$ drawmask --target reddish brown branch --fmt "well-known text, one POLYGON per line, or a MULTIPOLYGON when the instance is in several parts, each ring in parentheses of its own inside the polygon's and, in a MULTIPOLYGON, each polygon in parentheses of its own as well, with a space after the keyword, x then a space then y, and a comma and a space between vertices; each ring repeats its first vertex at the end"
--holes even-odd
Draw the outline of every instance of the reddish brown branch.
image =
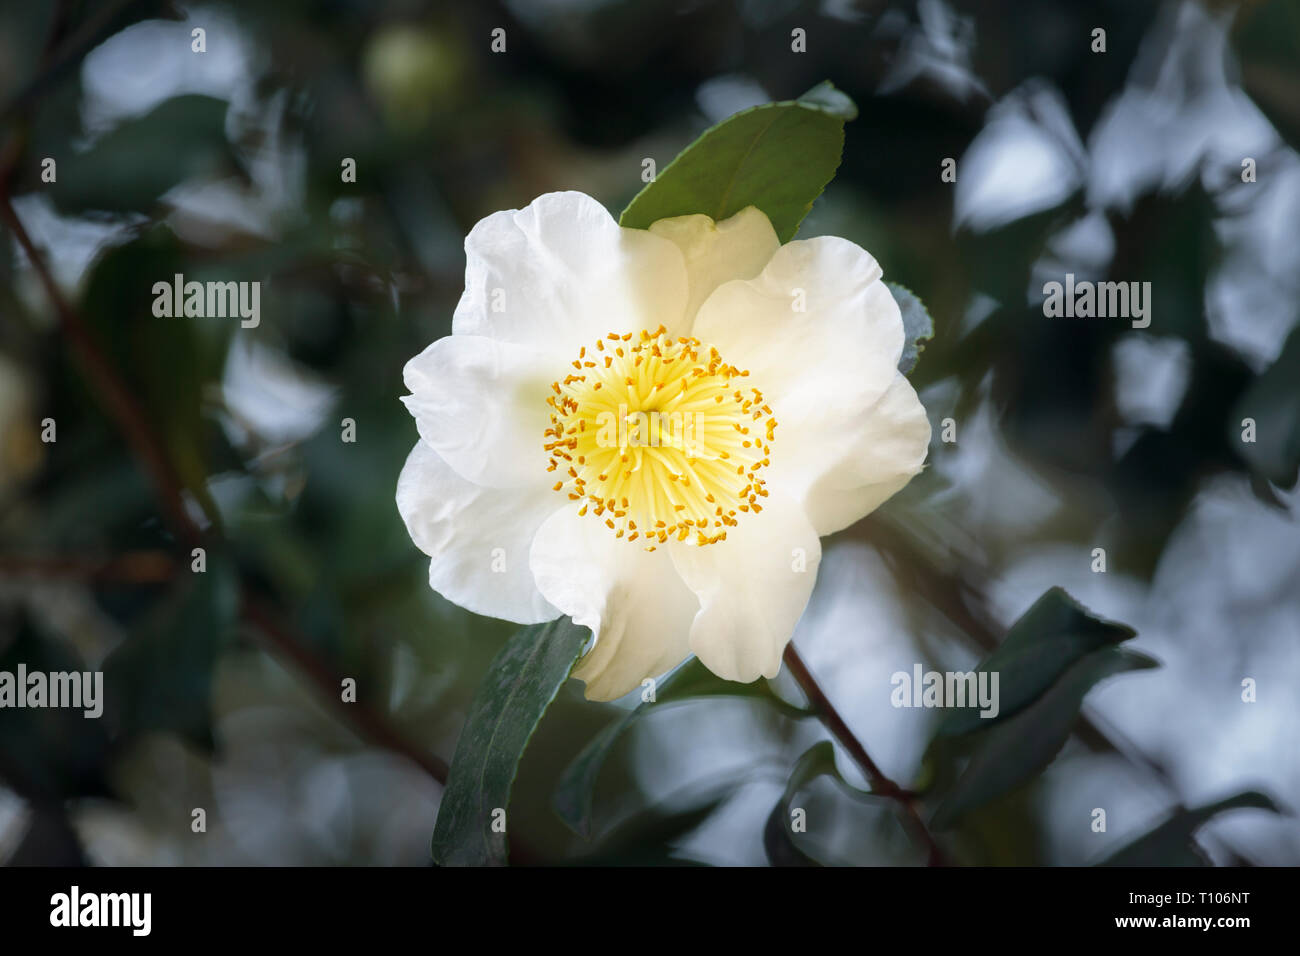
MULTIPOLYGON (((164 445, 156 435, 142 406, 112 367, 81 315, 64 296, 13 207, 0 175, 0 220, 10 229, 27 256, 59 318, 60 325, 90 383, 154 485, 157 498, 170 527, 186 548, 206 542, 207 536, 186 507, 183 487, 164 445)), ((340 695, 340 680, 316 657, 308 643, 279 621, 270 609, 245 597, 243 608, 245 619, 255 626, 269 647, 294 664, 299 673, 315 683, 322 695, 338 704, 337 711, 365 739, 409 758, 441 784, 446 784, 447 766, 440 759, 411 745, 379 714, 359 704, 344 704, 340 695)), ((43 571, 65 575, 79 570, 92 577, 99 570, 93 563, 26 559, 25 566, 17 566, 17 559, 10 559, 12 573, 43 571)))
POLYGON ((341 694, 342 678, 330 670, 293 631, 286 627, 269 607, 246 593, 243 602, 242 617, 257 630, 267 647, 278 656, 288 659, 320 689, 323 697, 331 701, 336 712, 365 738, 376 744, 410 759, 441 784, 446 785, 449 769, 447 764, 435 755, 413 745, 403 737, 382 717, 360 702, 344 702, 341 694))
POLYGON ((794 643, 789 643, 784 653, 784 661, 824 725, 849 753, 867 776, 874 793, 897 801, 904 811, 904 819, 916 835, 927 846, 930 866, 946 866, 945 856, 917 810, 915 795, 902 788, 885 774, 870 756, 864 745, 852 731, 825 694, 795 648, 794 643))
POLYGON ((153 483, 160 503, 173 530, 186 545, 197 544, 203 532, 186 508, 181 482, 164 447, 154 435, 143 408, 116 374, 79 313, 67 301, 14 209, 7 194, 0 194, 0 218, 13 234, 27 256, 56 312, 81 367, 104 404, 105 410, 117 425, 131 449, 153 483))
POLYGON ((150 550, 130 552, 110 558, 94 559, 24 555, 0 555, 0 577, 70 578, 108 583, 143 584, 165 583, 171 580, 176 572, 177 564, 173 556, 164 551, 150 550))

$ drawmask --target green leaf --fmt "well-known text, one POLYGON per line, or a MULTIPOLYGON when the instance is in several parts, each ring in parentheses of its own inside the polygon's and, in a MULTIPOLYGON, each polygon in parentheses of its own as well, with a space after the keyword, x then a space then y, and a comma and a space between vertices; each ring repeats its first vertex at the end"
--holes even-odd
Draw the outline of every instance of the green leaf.
POLYGON ((1247 92, 1292 148, 1300 149, 1300 106, 1294 94, 1300 75, 1300 6, 1292 0, 1265 0, 1265 2, 1243 5, 1236 19, 1235 39, 1241 60, 1241 83, 1247 92))
POLYGON ((238 576, 233 564, 217 553, 208 552, 206 571, 192 574, 175 596, 146 621, 141 630, 107 657, 104 666, 106 692, 119 723, 121 734, 128 739, 148 731, 175 732, 209 753, 215 749, 211 711, 212 678, 221 653, 235 633, 239 608, 238 576))
POLYGON ((814 778, 824 774, 839 776, 836 768, 833 745, 828 741, 821 741, 804 753, 795 764, 785 790, 770 814, 765 824, 763 838, 765 852, 772 866, 791 867, 818 867, 823 865, 796 846, 789 828, 791 804, 798 791, 814 778))
POLYGON ((1094 650, 1131 639, 1136 633, 1131 627, 1097 618, 1060 587, 1050 589, 1011 627, 1005 640, 976 668, 976 672, 997 674, 999 711, 996 718, 982 718, 978 707, 956 708, 940 725, 937 736, 951 736, 987 728, 1012 716, 1045 693, 1071 665, 1094 650))
POLYGON ((55 203, 63 213, 91 210, 118 212, 146 212, 164 193, 181 182, 218 173, 228 175, 239 168, 225 136, 226 102, 203 95, 186 95, 168 99, 144 116, 127 120, 100 138, 85 152, 53 157, 58 161, 58 180, 47 188, 55 203))
POLYGON ((622 226, 645 229, 659 219, 692 214, 704 214, 721 221, 753 204, 768 216, 781 243, 788 242, 838 168, 843 144, 843 123, 857 113, 850 99, 825 82, 800 99, 762 105, 737 113, 705 132, 637 194, 619 219, 622 226))
POLYGON ((807 716, 808 712, 789 704, 774 693, 765 680, 746 684, 724 680, 713 674, 697 659, 693 657, 668 675, 656 690, 655 699, 641 704, 601 730, 574 759, 561 775, 554 798, 556 812, 570 829, 584 837, 590 837, 592 830, 592 809, 595 784, 601 769, 614 744, 637 720, 655 706, 705 697, 735 697, 762 700, 795 718, 807 716))
POLYGON ((1241 449, 1241 454, 1256 472, 1282 488, 1293 489, 1300 474, 1300 388, 1295 387, 1300 378, 1300 327, 1296 327, 1289 336, 1278 359, 1255 380, 1238 402, 1228 426, 1230 447, 1241 449), (1255 441, 1242 442, 1243 420, 1248 418, 1255 422, 1255 441))
POLYGON ((903 351, 897 367, 902 374, 909 375, 914 369, 925 346, 933 337, 934 331, 933 320, 921 300, 912 291, 897 283, 887 282, 885 284, 898 305, 901 313, 904 327, 905 339, 903 351))
POLYGON ((1281 812, 1278 806, 1267 795, 1254 791, 1246 791, 1215 803, 1195 809, 1183 809, 1174 814, 1170 819, 1118 851, 1098 865, 1103 866, 1141 866, 1208 865, 1209 861, 1194 843, 1195 832, 1213 817, 1227 810, 1253 808, 1281 812))
POLYGON ((1085 695, 1099 681, 1119 673, 1158 666, 1157 662, 1145 655, 1111 646, 1105 646, 1075 661, 1044 694, 1018 714, 996 726, 978 738, 980 742, 964 771, 952 787, 934 816, 932 824, 936 829, 945 829, 964 813, 1016 788, 1049 765, 1066 741, 1077 718, 1085 695))
POLYGON ((456 749, 435 826, 432 844, 433 860, 439 865, 503 865, 509 860, 506 833, 494 830, 494 811, 505 813, 520 759, 540 720, 568 676, 590 633, 563 617, 550 623, 523 628, 510 638, 490 666, 488 673, 476 693, 456 749))
POLYGON ((92 266, 81 300, 81 309, 102 351, 140 400, 151 427, 160 434, 177 473, 211 520, 219 517, 209 491, 205 441, 209 433, 203 414, 203 388, 220 377, 231 325, 227 320, 201 320, 157 317, 152 313, 153 285, 186 271, 178 242, 168 227, 156 226, 127 243, 107 250, 92 266))
MULTIPOLYGON (((104 720, 84 716, 91 707, 4 707, 0 708, 0 781, 34 805, 56 807, 69 798, 112 796, 110 777, 112 751, 104 720)), ((29 688, 16 685, 20 666, 25 667, 27 674, 78 673, 84 675, 92 673, 70 642, 45 632, 44 626, 21 609, 12 611, 0 606, 0 671, 12 676, 15 691, 25 694, 29 688)), ((101 687, 97 705, 102 706, 111 698, 106 687, 101 687)), ((83 690, 82 704, 89 705, 83 690)))
POLYGON ((792 770, 784 792, 767 819, 763 836, 764 848, 770 864, 774 866, 819 867, 824 865, 798 846, 790 829, 792 803, 796 795, 818 776, 830 776, 842 791, 858 800, 883 806, 889 804, 887 799, 856 789, 846 782, 836 767, 834 747, 830 741, 824 740, 812 746, 799 759, 792 770))
POLYGON ((708 787, 684 800, 675 800, 648 808, 621 822, 602 838, 594 851, 572 861, 575 865, 590 866, 698 866, 703 864, 685 857, 674 848, 675 844, 703 824, 735 791, 736 783, 729 780, 722 784, 708 787))

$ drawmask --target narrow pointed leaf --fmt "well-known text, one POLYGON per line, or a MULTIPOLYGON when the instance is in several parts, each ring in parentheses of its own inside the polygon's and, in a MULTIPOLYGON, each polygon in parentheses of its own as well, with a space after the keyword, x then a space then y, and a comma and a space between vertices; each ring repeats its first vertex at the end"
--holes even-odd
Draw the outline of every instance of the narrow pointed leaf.
POLYGON ((943 830, 965 813, 1009 792, 1047 767, 1065 743, 1077 719, 1085 695, 1099 681, 1119 673, 1158 666, 1157 662, 1142 654, 1107 645, 1075 662, 1047 692, 1015 716, 999 724, 978 738, 979 743, 969 763, 935 814, 931 825, 943 830))
POLYGON ((1267 795, 1254 791, 1246 791, 1212 804, 1197 808, 1182 810, 1146 834, 1121 849, 1098 865, 1105 866, 1144 866, 1203 865, 1209 863, 1194 843, 1195 832, 1213 817, 1223 812, 1234 809, 1253 808, 1280 812, 1278 806, 1267 795))
POLYGON ((518 764, 544 713, 567 678, 590 632, 564 618, 547 624, 525 627, 512 636, 491 664, 487 675, 477 690, 456 749, 435 825, 432 847, 434 861, 440 865, 503 865, 508 862, 508 803, 518 764))
POLYGON ((996 717, 983 718, 978 707, 963 707, 955 710, 941 723, 937 735, 950 736, 988 728, 1013 716, 1046 692, 1070 666, 1093 651, 1128 640, 1137 634, 1132 628, 1096 617, 1060 587, 1050 589, 1012 625, 1005 640, 976 668, 976 673, 998 674, 998 712, 996 717))

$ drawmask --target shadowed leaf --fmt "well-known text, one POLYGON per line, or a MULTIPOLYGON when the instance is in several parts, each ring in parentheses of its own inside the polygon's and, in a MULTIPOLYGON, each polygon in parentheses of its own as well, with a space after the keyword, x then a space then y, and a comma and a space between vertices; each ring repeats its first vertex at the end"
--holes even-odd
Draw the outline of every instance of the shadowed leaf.
POLYGON ((590 633, 563 617, 547 624, 525 627, 512 636, 494 660, 475 695, 457 746, 435 825, 432 846, 433 860, 439 865, 504 865, 508 858, 507 833, 499 824, 507 808, 520 758, 540 720, 566 679, 590 633))
POLYGON ((767 682, 762 680, 747 684, 724 680, 711 673, 698 659, 693 657, 668 675, 657 689, 654 700, 643 703, 606 727, 592 739, 561 775, 554 797, 554 806, 561 819, 576 833, 588 838, 592 830, 592 803, 596 780, 613 745, 638 719, 656 706, 703 697, 737 697, 764 701, 792 717, 808 716, 806 712, 785 702, 773 692, 767 682))
POLYGON ((1144 655, 1107 645, 1074 662, 1048 691, 1014 717, 1002 722, 979 738, 980 742, 969 763, 935 814, 932 823, 935 829, 945 829, 964 813, 1012 790, 1047 767, 1064 744, 1077 719, 1085 695, 1099 681, 1119 673, 1158 666, 1156 661, 1144 655))
POLYGON ((1194 844, 1194 833, 1213 817, 1227 810, 1253 808, 1281 812, 1272 799, 1257 791, 1246 791, 1209 805, 1197 808, 1181 810, 1168 820, 1118 851, 1098 865, 1105 866, 1141 866, 1208 865, 1208 861, 1194 844))

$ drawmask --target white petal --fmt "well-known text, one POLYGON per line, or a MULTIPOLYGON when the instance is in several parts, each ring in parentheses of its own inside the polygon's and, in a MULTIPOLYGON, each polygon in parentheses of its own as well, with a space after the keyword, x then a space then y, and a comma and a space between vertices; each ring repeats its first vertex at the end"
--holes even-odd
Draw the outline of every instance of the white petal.
POLYGON ((727 219, 717 222, 705 215, 697 214, 658 220, 649 227, 649 231, 670 240, 680 248, 685 259, 689 290, 686 316, 693 318, 701 305, 718 286, 729 280, 755 278, 781 246, 767 216, 755 207, 749 206, 727 219))
POLYGON ((872 512, 922 470, 932 432, 924 408, 908 380, 897 371, 887 391, 868 408, 828 406, 827 415, 797 431, 778 432, 778 443, 774 441, 768 486, 796 496, 819 535, 827 535, 848 526, 872 512))
POLYGON ((751 682, 760 676, 775 677, 779 670, 783 652, 810 597, 822 553, 817 534, 796 502, 774 490, 765 501, 762 513, 743 515, 736 527, 728 529, 727 541, 701 547, 674 542, 669 549, 682 578, 699 599, 700 609, 690 628, 690 648, 713 673, 728 680, 751 682))
POLYGON ((577 349, 609 333, 654 329, 661 323, 674 332, 685 329, 686 273, 681 254, 674 244, 647 231, 621 228, 599 202, 579 192, 557 192, 540 196, 522 210, 506 210, 489 215, 474 226, 465 241, 467 259, 465 289, 452 320, 454 333, 481 335, 558 352, 566 362, 576 357, 577 349))
POLYGON ((835 405, 864 408, 882 394, 893 379, 904 342, 901 314, 891 294, 880 280, 881 271, 875 260, 857 245, 839 238, 826 237, 791 242, 781 247, 755 280, 729 282, 719 287, 700 308, 692 333, 703 342, 717 347, 725 362, 751 372, 745 386, 761 389, 777 415, 777 448, 783 433, 801 428, 825 414, 828 393, 833 393, 835 405))
POLYGON ((402 399, 416 420, 421 438, 461 475, 476 483, 500 488, 542 483, 546 476, 545 431, 549 424, 547 400, 550 382, 565 375, 564 364, 545 352, 484 337, 454 334, 436 341, 405 365, 404 382, 412 394, 402 399))
POLYGON ((464 479, 423 442, 417 442, 399 476, 396 495, 398 509, 415 544, 430 557, 430 586, 449 600, 473 612, 526 625, 555 619, 561 613, 547 602, 534 583, 528 560, 530 548, 539 525, 562 502, 547 486, 505 490, 484 488, 464 479))
POLYGON ((718 348, 725 361, 752 372, 745 385, 762 390, 777 422, 767 487, 787 493, 799 501, 820 536, 842 529, 876 508, 922 469, 930 433, 924 409, 897 367, 904 339, 901 315, 874 259, 853 243, 832 236, 785 244, 755 280, 723 284, 701 307, 693 334, 718 348), (801 297, 806 311, 795 309, 801 297))
POLYGON ((639 543, 614 538, 614 533, 592 515, 578 516, 575 508, 566 508, 548 518, 535 537, 530 559, 537 586, 550 602, 578 624, 591 628, 597 639, 594 647, 580 660, 573 674, 586 683, 586 697, 593 700, 613 700, 638 687, 643 679, 663 674, 689 655, 688 633, 699 602, 682 582, 665 548, 648 554, 639 543))

